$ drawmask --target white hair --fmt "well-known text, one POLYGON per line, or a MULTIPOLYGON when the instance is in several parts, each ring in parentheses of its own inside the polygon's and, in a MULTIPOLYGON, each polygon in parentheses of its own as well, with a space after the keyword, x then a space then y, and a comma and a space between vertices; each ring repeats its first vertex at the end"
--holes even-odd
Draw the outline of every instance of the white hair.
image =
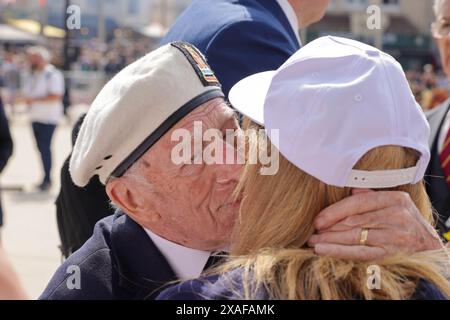
POLYGON ((50 62, 52 57, 51 56, 50 52, 44 47, 40 46, 31 46, 33 47, 29 47, 26 51, 28 55, 39 55, 44 61, 48 63, 50 62))
POLYGON ((127 170, 123 176, 123 178, 127 179, 148 189, 149 192, 154 192, 154 187, 152 183, 150 182, 146 176, 146 169, 144 164, 143 163, 142 159, 140 159, 135 163, 127 170))
MULTIPOLYGON (((124 174, 121 178, 111 177, 108 180, 106 184, 108 184, 113 181, 119 179, 125 179, 134 183, 142 186, 146 188, 149 193, 154 193, 154 187, 152 183, 146 178, 145 173, 145 167, 140 158, 139 160, 130 167, 124 174)), ((121 208, 119 204, 115 203, 114 200, 110 199, 110 206, 116 211, 121 208)))

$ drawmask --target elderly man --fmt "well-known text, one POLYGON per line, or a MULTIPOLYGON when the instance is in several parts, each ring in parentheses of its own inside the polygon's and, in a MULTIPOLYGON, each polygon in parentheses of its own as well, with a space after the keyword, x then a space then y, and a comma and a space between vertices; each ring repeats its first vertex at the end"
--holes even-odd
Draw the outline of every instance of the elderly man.
MULTIPOLYGON (((278 69, 300 46, 299 29, 319 20, 323 17, 330 0, 249 0, 245 1, 225 0, 194 0, 176 22, 162 42, 164 44, 174 41, 185 41, 193 44, 207 55, 208 61, 215 71, 222 84, 222 89, 226 95, 233 84, 246 76, 257 72, 278 69)), ((71 181, 66 162, 61 171, 61 191, 56 203, 58 215, 58 224, 62 241, 62 252, 66 255, 79 248, 90 236, 96 222, 110 214, 109 209, 101 200, 105 195, 104 189, 95 178, 84 188, 77 188, 71 181), (95 197, 91 190, 95 190, 95 194, 101 197, 95 197), (97 210, 95 215, 91 214, 91 210, 97 210)))
MULTIPOLYGON (((194 160, 209 146, 202 143, 197 147, 194 139, 194 153, 188 155, 193 162, 180 162, 172 156, 179 143, 176 138, 182 132, 198 137, 198 125, 204 130, 215 129, 221 132, 215 139, 228 141, 226 131, 239 129, 233 111, 227 106, 219 83, 200 52, 194 47, 185 43, 172 43, 164 46, 124 69, 104 87, 89 110, 76 142, 70 164, 72 179, 77 185, 84 186, 96 174, 105 185, 109 198, 119 208, 116 214, 97 223, 93 236, 59 268, 40 299, 132 299, 155 298, 166 283, 177 279, 184 280, 198 277, 213 261, 214 252, 226 250, 239 207, 239 201, 234 200, 232 193, 237 183, 241 165, 235 164, 206 163, 194 160)), ((356 195, 324 211, 317 222, 318 228, 326 231, 342 220, 355 216, 365 223, 378 226, 380 239, 367 239, 371 245, 383 248, 388 253, 403 250, 425 250, 439 245, 431 226, 424 224, 410 199, 402 193, 381 193, 356 195), (377 213, 382 210, 390 210, 393 221, 382 221, 377 213)), ((317 252, 368 259, 373 257, 369 247, 358 247, 353 239, 348 246, 343 245, 350 240, 344 230, 343 235, 333 232, 334 238, 316 246, 317 252)), ((234 143, 223 143, 222 155, 236 155, 234 143)), ((360 233, 361 228, 357 222, 347 229, 350 234, 360 233)))
MULTIPOLYGON (((431 128, 431 138, 430 143, 432 151, 432 156, 426 176, 428 180, 427 190, 433 205, 439 214, 438 226, 446 239, 450 241, 450 141, 450 99, 432 111, 428 116, 431 128)), ((450 0, 436 0, 434 8, 436 17, 432 29, 441 56, 443 68, 447 76, 450 76, 450 0)))

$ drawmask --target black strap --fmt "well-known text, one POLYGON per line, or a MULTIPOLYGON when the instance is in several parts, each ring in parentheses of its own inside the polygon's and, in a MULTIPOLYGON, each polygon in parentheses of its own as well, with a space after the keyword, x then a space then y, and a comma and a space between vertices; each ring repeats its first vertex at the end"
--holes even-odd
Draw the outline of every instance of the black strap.
POLYGON ((192 111, 201 105, 215 98, 224 97, 223 93, 219 87, 208 91, 191 100, 181 107, 166 120, 139 145, 111 174, 112 177, 120 177, 149 149, 166 133, 183 118, 192 111))

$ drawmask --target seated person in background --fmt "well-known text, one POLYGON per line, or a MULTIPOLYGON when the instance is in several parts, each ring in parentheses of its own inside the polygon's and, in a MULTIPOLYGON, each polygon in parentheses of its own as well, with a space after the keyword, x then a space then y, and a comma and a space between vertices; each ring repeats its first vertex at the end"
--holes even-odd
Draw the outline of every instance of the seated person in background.
MULTIPOLYGON (((257 74, 241 81, 230 91, 230 101, 236 109, 252 120, 246 127, 265 126, 265 134, 260 135, 268 144, 268 149, 279 153, 279 171, 274 175, 261 175, 262 164, 247 164, 236 193, 244 195, 231 243, 230 259, 206 277, 189 281, 163 291, 158 299, 447 299, 450 295, 450 285, 448 274, 450 263, 447 249, 441 244, 441 249, 419 253, 405 252, 386 258, 384 250, 374 245, 381 240, 377 223, 362 223, 359 215, 351 216, 332 228, 335 236, 353 242, 353 250, 366 252, 368 259, 356 260, 351 258, 339 259, 317 255, 323 245, 318 243, 321 235, 314 235, 315 229, 326 223, 319 212, 357 193, 383 193, 387 190, 399 191, 412 198, 423 217, 429 222, 433 221, 432 208, 422 180, 430 157, 427 141, 430 131, 426 118, 415 101, 401 67, 392 57, 370 46, 345 38, 323 37, 309 44, 295 54, 277 71, 257 74), (368 269, 375 265, 378 269, 380 283, 368 287, 368 269), (346 232, 355 226, 357 231, 346 232), (250 91, 253 99, 247 98, 250 91)), ((379 202, 379 212, 372 213, 374 217, 384 215, 396 219, 392 211, 379 202)), ((249 159, 262 143, 253 137, 249 141, 249 159)))

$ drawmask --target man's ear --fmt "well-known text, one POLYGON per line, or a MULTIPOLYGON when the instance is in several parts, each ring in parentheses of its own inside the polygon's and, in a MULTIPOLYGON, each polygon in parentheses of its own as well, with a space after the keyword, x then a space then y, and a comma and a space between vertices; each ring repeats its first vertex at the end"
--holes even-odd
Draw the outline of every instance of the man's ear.
POLYGON ((146 202, 146 199, 139 194, 137 188, 130 188, 129 183, 120 178, 110 181, 106 186, 106 191, 110 199, 118 206, 129 216, 134 220, 140 224, 145 225, 150 221, 157 221, 160 219, 160 215, 155 212, 150 208, 150 204, 146 202))
POLYGON ((106 185, 106 191, 110 199, 124 211, 129 214, 131 214, 137 211, 139 206, 136 200, 136 194, 129 189, 127 183, 121 179, 115 179, 111 181, 106 185))

